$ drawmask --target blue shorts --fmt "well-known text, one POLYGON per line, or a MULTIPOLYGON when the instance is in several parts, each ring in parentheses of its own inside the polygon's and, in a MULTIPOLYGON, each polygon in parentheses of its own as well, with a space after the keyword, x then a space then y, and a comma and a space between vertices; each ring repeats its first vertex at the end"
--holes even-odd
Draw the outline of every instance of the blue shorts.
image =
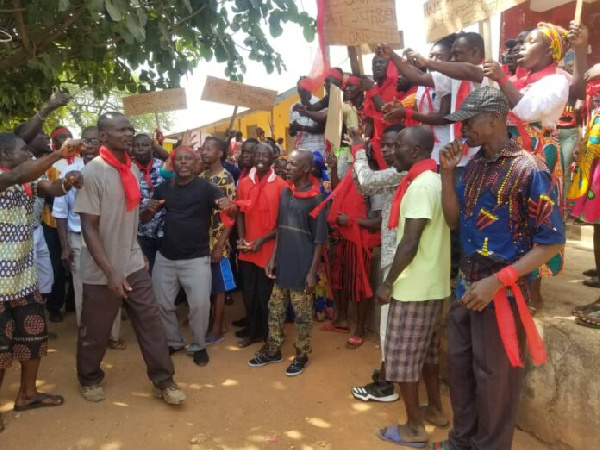
POLYGON ((232 271, 230 262, 228 258, 222 258, 219 263, 211 263, 212 277, 212 286, 211 295, 218 294, 234 290, 236 286, 232 271))

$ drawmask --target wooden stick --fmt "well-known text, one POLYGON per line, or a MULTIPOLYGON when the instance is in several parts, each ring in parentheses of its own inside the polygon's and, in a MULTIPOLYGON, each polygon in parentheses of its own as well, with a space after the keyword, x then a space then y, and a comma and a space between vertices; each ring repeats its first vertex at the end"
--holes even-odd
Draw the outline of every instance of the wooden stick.
POLYGON ((583 4, 583 0, 576 0, 575 16, 574 18, 575 22, 577 25, 581 25, 581 21, 583 4))
POLYGON ((238 108, 237 104, 234 108, 230 121, 229 126, 227 129, 228 133, 227 133, 229 138, 233 137, 231 135, 232 128, 237 114, 238 108))

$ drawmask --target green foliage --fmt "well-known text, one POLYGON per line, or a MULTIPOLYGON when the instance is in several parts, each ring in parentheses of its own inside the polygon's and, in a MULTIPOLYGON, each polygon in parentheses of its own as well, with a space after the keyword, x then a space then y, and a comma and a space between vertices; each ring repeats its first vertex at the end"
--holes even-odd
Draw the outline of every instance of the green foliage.
POLYGON ((65 84, 86 87, 95 99, 107 99, 115 90, 139 93, 179 86, 180 78, 195 68, 201 60, 215 59, 225 64, 225 75, 233 80, 243 81, 244 57, 263 63, 268 73, 285 68, 281 57, 271 46, 262 26, 268 26, 270 36, 278 37, 288 23, 300 24, 307 40, 313 40, 315 33, 315 21, 304 12, 300 12, 294 0, 29 0, 0 0, 0 10, 11 11, 0 13, 0 27, 14 36, 12 42, 0 44, 0 124, 4 125, 30 117, 50 95, 53 89, 65 84), (238 42, 242 42, 249 51, 240 53, 238 42))

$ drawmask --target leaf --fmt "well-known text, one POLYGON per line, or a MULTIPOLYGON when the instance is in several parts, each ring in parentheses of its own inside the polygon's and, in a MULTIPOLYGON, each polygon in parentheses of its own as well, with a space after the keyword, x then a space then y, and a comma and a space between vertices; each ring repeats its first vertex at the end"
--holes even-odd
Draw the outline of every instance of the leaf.
POLYGON ((145 12, 142 8, 138 8, 136 11, 136 12, 140 26, 145 27, 147 22, 147 16, 145 12))
POLYGON ((249 11, 252 5, 249 0, 235 0, 235 4, 238 11, 243 12, 249 11))
POLYGON ((270 34, 274 37, 278 37, 282 35, 283 31, 282 27, 281 26, 281 18, 277 15, 271 14, 269 17, 269 30, 270 34))
POLYGON ((118 22, 121 20, 121 11, 114 5, 112 0, 105 0, 105 6, 108 13, 113 21, 118 22))
POLYGON ((189 13, 193 13, 193 9, 191 4, 190 1, 191 0, 183 0, 184 5, 186 6, 189 12, 189 13))
POLYGON ((307 26, 303 28, 303 34, 305 38, 308 42, 312 42, 313 41, 315 37, 316 31, 315 27, 309 26, 307 26))
POLYGON ((58 11, 60 12, 64 12, 69 9, 70 5, 70 0, 59 0, 58 5, 58 11))
POLYGON ((143 42, 145 39, 145 30, 132 15, 128 15, 125 19, 125 25, 127 29, 128 29, 138 42, 143 42))

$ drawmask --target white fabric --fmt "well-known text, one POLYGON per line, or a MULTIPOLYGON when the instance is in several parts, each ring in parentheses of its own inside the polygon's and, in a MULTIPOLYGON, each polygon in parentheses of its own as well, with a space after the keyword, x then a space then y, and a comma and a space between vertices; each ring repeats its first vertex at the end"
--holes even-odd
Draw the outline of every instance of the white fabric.
MULTIPOLYGON (((249 176, 253 183, 256 184, 257 182, 257 169, 254 167, 250 169, 249 176)), ((274 181, 276 177, 275 171, 272 168, 268 174, 267 182, 269 183, 274 181)))
MULTIPOLYGON (((438 72, 432 72, 432 76, 437 94, 442 97, 449 94, 451 95, 451 105, 450 112, 452 113, 456 111, 457 96, 458 90, 461 84, 461 80, 453 79, 438 72)), ((498 88, 497 83, 492 81, 487 77, 483 77, 482 83, 469 82, 471 92, 477 88, 489 86, 498 88)), ((480 147, 470 147, 469 152, 467 157, 463 157, 458 165, 460 167, 464 167, 475 154, 479 151, 480 147)), ((455 141, 454 128, 451 124, 449 127, 450 134, 448 142, 455 141)))
POLYGON ((36 266, 38 279, 38 289, 41 294, 48 294, 52 291, 52 287, 54 283, 54 276, 50 257, 50 253, 43 234, 43 227, 39 225, 33 230, 34 250, 34 258, 36 266))
POLYGON ((569 79, 562 74, 548 75, 521 90, 524 95, 512 111, 517 117, 526 123, 541 122, 542 126, 546 128, 556 129, 556 126, 561 116, 568 101, 569 91, 569 79))
MULTIPOLYGON (((420 113, 426 114, 437 113, 440 111, 441 101, 444 96, 437 93, 433 88, 420 86, 417 91, 417 105, 420 113), (431 97, 431 104, 432 108, 429 107, 429 103, 425 96, 428 89, 431 97), (421 109, 421 103, 423 106, 421 109)), ((436 138, 432 154, 432 158, 439 164, 439 151, 450 142, 450 125, 436 125, 432 127, 436 138)))
MULTIPOLYGON (((81 233, 80 215, 74 212, 74 208, 76 193, 76 189, 72 189, 65 195, 60 197, 56 197, 53 204, 52 214, 53 218, 68 219, 68 231, 72 232, 81 233)), ((75 171, 80 171, 85 166, 81 160, 65 167, 61 174, 61 179, 70 172, 75 171)))
MULTIPOLYGON (((316 134, 305 132, 298 132, 298 135, 294 137, 295 142, 298 137, 301 133, 301 137, 298 145, 294 145, 295 150, 299 148, 312 151, 319 151, 323 156, 325 149, 325 139, 324 134, 316 134)), ((301 103, 297 102, 290 108, 289 117, 289 122, 290 124, 295 121, 299 125, 312 127, 318 125, 317 122, 307 117, 301 116, 300 113, 293 110, 294 105, 301 103)), ((320 101, 317 97, 313 96, 310 101, 311 105, 320 101)))
MULTIPOLYGON (((385 362, 386 358, 385 349, 386 336, 387 332, 388 316, 390 304, 385 305, 381 306, 380 315, 380 344, 382 357, 382 361, 385 362)), ((386 280, 388 275, 391 268, 391 265, 382 269, 382 281, 386 280)), ((393 299, 390 301, 394 301, 393 299)))

